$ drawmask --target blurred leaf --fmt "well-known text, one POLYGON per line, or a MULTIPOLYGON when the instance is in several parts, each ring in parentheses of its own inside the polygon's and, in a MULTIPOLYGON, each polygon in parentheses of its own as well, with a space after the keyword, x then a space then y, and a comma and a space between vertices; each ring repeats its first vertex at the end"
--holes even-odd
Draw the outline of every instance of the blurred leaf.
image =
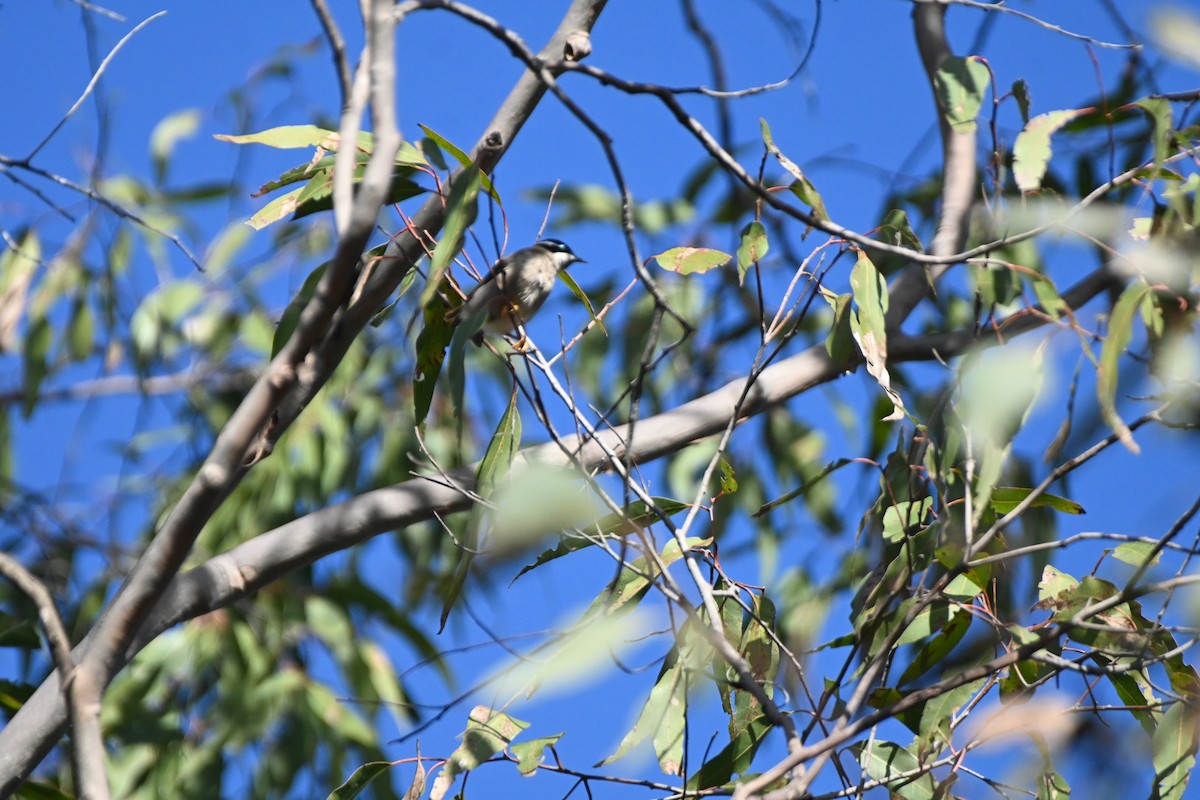
POLYGON ((1018 107, 1023 123, 1028 123, 1030 119, 1031 95, 1028 83, 1023 79, 1018 79, 1012 84, 1011 92, 1017 103, 1018 107))
POLYGON ((1113 557, 1123 562, 1137 567, 1157 565, 1161 559, 1161 549, 1156 543, 1140 542, 1125 542, 1112 550, 1113 557))
POLYGON ((1117 412, 1115 404, 1119 370, 1119 361, 1132 337, 1133 324, 1143 297, 1151 288, 1140 280, 1127 286, 1114 305, 1109 317, 1107 335, 1102 346, 1096 384, 1097 397, 1105 420, 1122 442, 1131 452, 1138 453, 1140 449, 1132 437, 1132 433, 1117 412))
POLYGON ((1033 192, 1040 189, 1052 153, 1051 146, 1051 135, 1076 118, 1084 114, 1090 113, 1093 109, 1069 109, 1049 112, 1039 115, 1028 122, 1013 144, 1013 173, 1018 189, 1023 192, 1033 192))
POLYGON ((306 278, 299 292, 294 296, 285 309, 274 332, 270 356, 272 360, 282 349, 296 328, 302 313, 314 294, 317 286, 322 278, 329 262, 325 262, 316 267, 306 278))
POLYGON ((514 744, 510 747, 513 756, 517 759, 517 769, 523 777, 532 777, 536 772, 538 767, 543 762, 546 748, 554 745, 564 734, 560 733, 552 736, 541 737, 527 742, 514 744))
POLYGON ((328 800, 351 800, 356 797, 376 778, 388 772, 395 766, 392 762, 368 762, 357 768, 347 780, 328 795, 328 800))
POLYGON ((971 625, 972 614, 958 614, 951 617, 943 626, 920 650, 905 669, 897 685, 902 686, 915 681, 943 662, 948 655, 962 639, 971 625))
POLYGON ((990 80, 989 70, 983 60, 977 56, 962 57, 948 56, 941 61, 935 76, 935 88, 946 120, 952 127, 968 132, 976 129, 975 121, 985 97, 990 80))
POLYGON ((1038 778, 1036 796, 1037 800, 1069 800, 1071 792, 1068 782, 1058 773, 1053 771, 1048 771, 1041 774, 1038 778))
MULTIPOLYGON (((996 487, 991 493, 991 504, 996 513, 1001 515, 1009 513, 1035 491, 1031 488, 1013 487, 996 487)), ((1032 502, 1031 507, 1047 507, 1063 513, 1078 515, 1086 513, 1083 507, 1079 504, 1066 498, 1047 493, 1042 493, 1032 502)))
POLYGON ((150 151, 154 166, 156 182, 160 183, 165 180, 171 155, 178 142, 194 136, 199 127, 201 110, 193 108, 175 112, 163 118, 153 129, 150 136, 150 151))
POLYGON ((42 250, 40 240, 35 231, 31 229, 22 233, 17 239, 17 247, 5 249, 0 255, 0 352, 12 351, 18 347, 20 324, 25 315, 29 294, 29 290, 42 258, 42 250))
MULTIPOLYGON (((527 572, 546 563, 595 544, 592 536, 603 537, 622 536, 644 528, 659 520, 659 516, 642 501, 636 501, 627 506, 623 514, 610 514, 596 521, 587 531, 590 537, 576 536, 564 537, 557 546, 542 552, 533 564, 526 565, 514 576, 514 581, 527 572)), ((656 505, 668 516, 689 508, 689 504, 666 498, 657 497, 653 499, 656 505)))
POLYGON ((892 209, 886 215, 880 227, 879 236, 880 240, 891 244, 908 248, 918 252, 923 252, 923 247, 919 238, 911 226, 905 211, 901 209, 892 209))
POLYGON ((709 248, 689 247, 675 247, 651 257, 664 269, 682 274, 702 273, 721 266, 729 262, 732 256, 721 251, 709 248))
MULTIPOLYGON (((1154 169, 1156 174, 1161 167, 1167 155, 1172 132, 1172 111, 1168 99, 1161 98, 1145 98, 1138 101, 1134 104, 1146 111, 1150 116, 1153 122, 1153 135, 1154 169)), ((1195 17, 1192 24, 1196 25, 1195 17)), ((1200 31, 1200 24, 1196 27, 1200 31)))
POLYGON ((42 383, 49 371, 48 355, 53 343, 53 330, 48 319, 40 316, 31 321, 25 335, 23 359, 23 391, 22 414, 27 420, 37 406, 42 383))
POLYGON ((1183 5, 1164 4, 1153 7, 1149 19, 1151 34, 1157 46, 1171 56, 1194 69, 1200 69, 1200 18, 1193 10, 1189 10, 1183 5))

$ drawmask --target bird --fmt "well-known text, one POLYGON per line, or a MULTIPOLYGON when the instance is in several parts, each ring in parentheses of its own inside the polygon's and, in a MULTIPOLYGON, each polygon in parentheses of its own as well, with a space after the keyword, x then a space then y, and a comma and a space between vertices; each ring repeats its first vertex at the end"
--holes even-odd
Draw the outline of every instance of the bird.
POLYGON ((526 339, 522 329, 548 298, 559 272, 576 263, 587 263, 562 241, 548 238, 514 252, 498 260, 490 272, 466 297, 463 303, 447 313, 446 319, 454 327, 477 316, 484 316, 482 329, 472 334, 472 342, 481 346, 485 332, 504 334, 518 330, 523 334, 515 347, 522 350, 526 339))

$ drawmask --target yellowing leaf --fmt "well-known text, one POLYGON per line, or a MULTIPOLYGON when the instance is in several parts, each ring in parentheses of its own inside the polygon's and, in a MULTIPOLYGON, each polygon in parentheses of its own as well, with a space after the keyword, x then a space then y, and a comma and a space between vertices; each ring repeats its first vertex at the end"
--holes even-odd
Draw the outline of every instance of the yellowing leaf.
POLYGON ((731 255, 715 249, 694 247, 675 247, 651 257, 663 268, 681 274, 701 273, 722 266, 731 260, 731 255))
POLYGON ((1024 129, 1016 138, 1013 149, 1014 157, 1013 170, 1014 178, 1019 189, 1023 192, 1031 192, 1039 190, 1052 152, 1050 144, 1051 135, 1075 118, 1091 111, 1093 109, 1077 109, 1047 112, 1031 119, 1024 129))

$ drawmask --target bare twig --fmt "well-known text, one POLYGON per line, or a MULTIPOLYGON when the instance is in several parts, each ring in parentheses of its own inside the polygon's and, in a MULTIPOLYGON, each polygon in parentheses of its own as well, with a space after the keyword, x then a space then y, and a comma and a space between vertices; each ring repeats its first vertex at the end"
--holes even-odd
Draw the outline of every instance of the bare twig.
POLYGON ((330 47, 342 101, 342 107, 344 112, 350 99, 352 83, 351 71, 346 56, 345 40, 341 33, 336 21, 328 7, 326 0, 310 0, 330 47))
POLYGON ((12 557, 0 552, 0 573, 9 579, 35 605, 58 674, 67 676, 62 690, 71 722, 72 736, 72 760, 79 796, 91 799, 104 800, 110 796, 105 768, 105 754, 99 720, 99 692, 94 681, 86 674, 76 670, 69 639, 61 618, 47 589, 39 580, 12 557))
POLYGON ((100 64, 82 93, 72 106, 57 123, 23 160, 23 164, 28 164, 54 136, 78 109, 92 92, 106 68, 116 54, 134 35, 151 22, 165 15, 167 11, 160 11, 144 20, 122 37, 100 64))

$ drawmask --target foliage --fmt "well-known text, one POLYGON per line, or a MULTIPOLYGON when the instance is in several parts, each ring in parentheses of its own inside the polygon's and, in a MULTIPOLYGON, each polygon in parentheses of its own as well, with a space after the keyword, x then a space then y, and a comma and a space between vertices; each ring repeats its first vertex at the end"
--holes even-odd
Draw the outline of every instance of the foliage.
MULTIPOLYGON (((662 142, 660 157, 687 171, 670 197, 641 203, 620 165, 627 155, 579 99, 565 104, 585 125, 612 160, 605 184, 582 175, 557 188, 495 166, 509 142, 464 146, 435 123, 388 151, 386 131, 347 129, 289 106, 282 121, 236 91, 242 133, 217 135, 226 151, 287 150, 290 167, 170 185, 198 119, 194 108, 165 118, 150 138, 149 175, 95 172, 95 203, 70 222, 43 213, 62 202, 39 193, 18 224, 4 223, 0 271, 0 351, 13 381, 0 422, 1 547, 50 589, 74 644, 82 642, 162 533, 193 522, 185 564, 162 568, 154 609, 104 696, 100 719, 115 796, 462 796, 504 793, 503 769, 549 797, 597 787, 645 796, 856 796, 874 789, 921 800, 1007 784, 1042 799, 1089 791, 1115 773, 1155 798, 1183 798, 1195 761, 1200 683, 1190 655, 1196 629, 1179 591, 1195 582, 1197 498, 1150 509, 1129 485, 1104 485, 1103 460, 1121 457, 1165 484, 1192 465, 1167 462, 1156 439, 1193 446, 1197 420, 1200 175, 1195 166, 1194 92, 1163 96, 1146 58, 1122 50, 1097 102, 1089 84, 1067 107, 1031 115, 1039 79, 977 53, 953 56, 928 20, 970 9, 915 3, 918 45, 942 56, 904 79, 932 94, 928 124, 973 144, 920 163, 921 174, 850 210, 839 182, 785 135, 770 87, 706 97, 754 136, 720 141, 680 104, 687 95, 594 65, 554 64, 556 87, 597 80, 621 92, 622 114, 642 114, 647 93, 704 146, 697 162, 662 142), (523 348, 495 336, 476 349, 446 315, 505 243, 522 198, 550 199, 553 235, 577 234, 609 248, 593 273, 575 273, 557 327, 543 311, 523 348), (50 493, 25 476, 34 442, 63 404, 105 427, 136 420, 114 456, 91 438, 77 477, 105 489, 105 501, 86 509, 72 478, 50 493), (345 253, 355 227, 347 205, 368 196, 376 167, 383 213, 365 224, 369 246, 345 253), (1083 518, 1097 492, 1145 512, 1137 521, 1083 518), (213 225, 209 203, 259 198, 235 223, 213 225), (951 172, 974 170, 967 213, 955 218, 951 172), (175 231, 204 232, 199 271, 175 231), (993 743, 1015 739, 1032 747, 997 759, 993 743), (480 630, 490 655, 463 665, 480 630), (564 694, 575 712, 561 724, 553 703, 564 694), (763 118, 743 109, 761 93, 763 118)), ((0 644, 11 654, 0 698, 8 721, 0 745, 38 737, 32 693, 50 672, 33 599, 0 583, 0 644)), ((0 766, 0 789, 29 796, 74 796, 70 737, 56 760, 0 766)), ((36 151, 0 161, 14 181, 48 180, 36 151)), ((716 75, 737 39, 694 25, 716 75)), ((458 8, 528 65, 533 57, 506 27, 458 8)))

